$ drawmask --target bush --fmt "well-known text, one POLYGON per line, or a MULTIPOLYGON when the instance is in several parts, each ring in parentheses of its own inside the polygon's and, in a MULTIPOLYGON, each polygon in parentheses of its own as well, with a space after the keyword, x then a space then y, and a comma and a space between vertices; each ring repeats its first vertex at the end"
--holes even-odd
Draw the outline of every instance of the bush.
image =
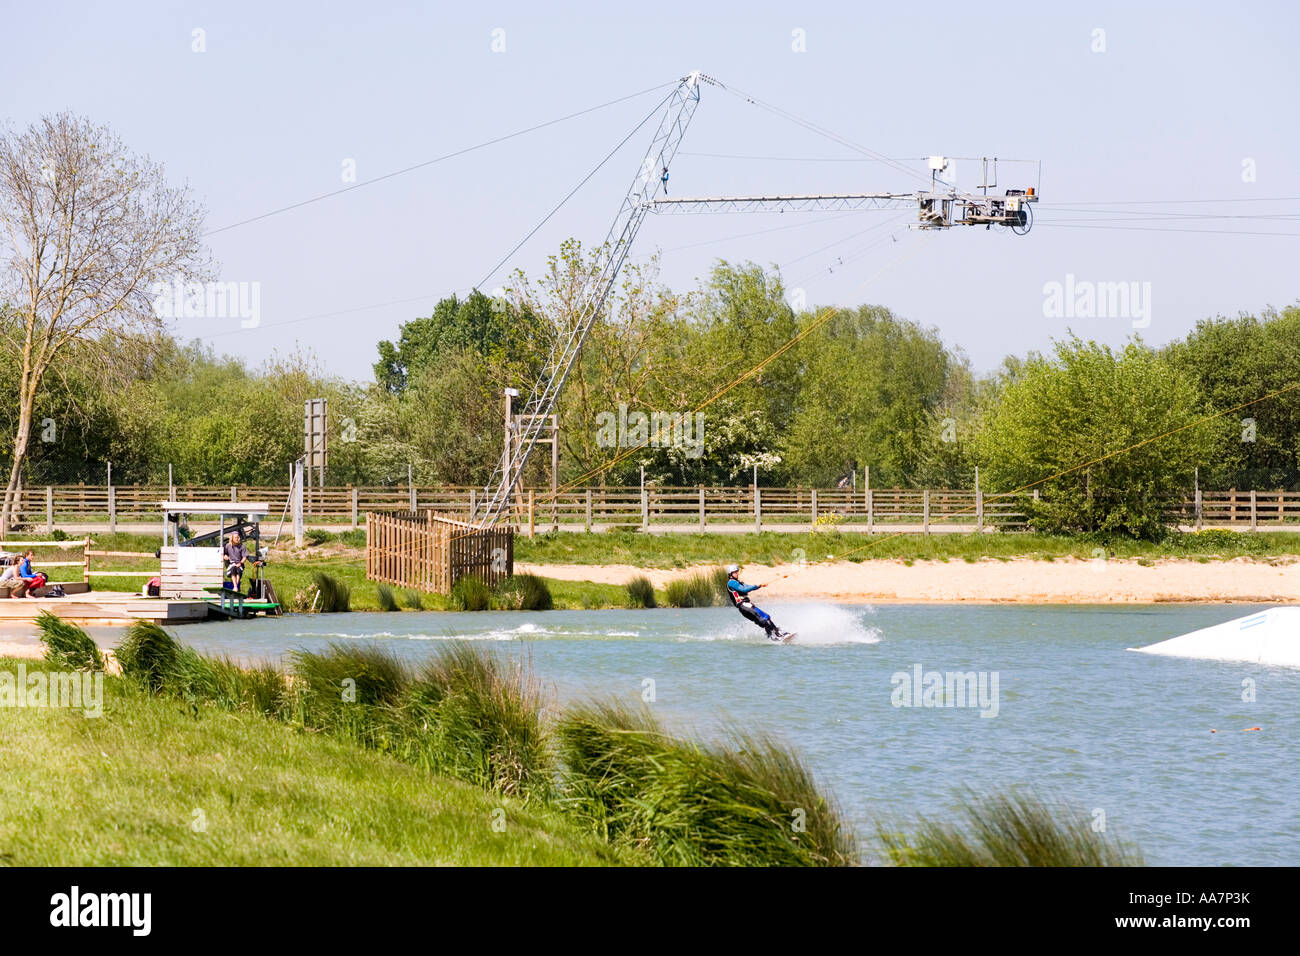
POLYGON ((952 826, 921 818, 916 834, 910 838, 879 824, 876 831, 888 857, 897 865, 978 867, 1133 866, 1142 865, 1141 853, 1093 830, 1090 816, 1063 806, 1052 806, 1035 796, 1011 793, 980 799, 969 793, 963 799, 964 826, 952 826))
POLYGON ((684 578, 678 578, 669 582, 665 589, 666 600, 670 606, 682 608, 709 607, 715 603, 715 586, 711 576, 700 572, 696 572, 684 578))
POLYGON ((47 610, 43 610, 36 620, 41 640, 45 647, 45 660, 59 667, 74 670, 102 671, 104 667, 103 655, 94 641, 84 630, 59 618, 47 610))
POLYGON ((318 610, 327 613, 346 612, 350 611, 350 588, 347 584, 327 573, 319 571, 312 571, 312 577, 319 594, 318 610))
POLYGON ((485 582, 480 578, 474 575, 468 575, 455 582, 450 591, 449 602, 453 609, 464 611, 478 611, 490 609, 492 601, 492 592, 485 582))
POLYGON ((558 732, 565 769, 564 798, 570 807, 614 842, 645 848, 657 862, 667 865, 850 865, 856 861, 855 841, 834 806, 818 790, 796 753, 766 738, 735 734, 730 747, 708 747, 696 741, 668 736, 647 711, 634 712, 614 703, 572 707, 561 719, 558 732), (803 823, 799 831, 790 824, 796 818, 803 823))
POLYGON ((445 648, 421 670, 412 683, 406 704, 413 724, 426 729, 429 737, 420 750, 431 771, 452 775, 509 796, 544 797, 550 792, 553 768, 543 721, 543 704, 541 690, 522 664, 511 664, 466 642, 456 642, 445 648))
POLYGON ((716 602, 724 606, 731 602, 728 586, 729 576, 725 566, 719 566, 713 570, 711 578, 715 596, 716 602))
POLYGON ((404 593, 403 600, 404 605, 408 608, 419 611, 424 609, 423 600, 420 592, 413 590, 408 590, 404 593))
POLYGON ((1195 381, 1137 339, 1118 350, 1074 337, 1056 344, 1054 356, 1030 356, 989 409, 974 441, 976 457, 984 460, 988 489, 1009 494, 1033 484, 1042 491, 1039 500, 1017 495, 1017 510, 1025 509, 1034 530, 1051 533, 1096 533, 1159 540, 1172 519, 1166 505, 1187 493, 1196 466, 1211 459, 1230 424, 1227 419, 1199 424, 1206 406, 1195 381))
POLYGON ((532 574, 522 573, 513 575, 504 581, 500 587, 499 594, 503 606, 507 609, 541 611, 554 609, 553 597, 544 579, 532 574))
POLYGON ((408 671, 388 650, 372 645, 343 644, 335 642, 323 653, 298 651, 293 654, 293 670, 297 683, 298 716, 304 727, 328 732, 352 739, 365 746, 387 752, 402 746, 407 733, 392 708, 400 702, 410 681, 408 671))
POLYGON ((124 676, 135 681, 151 693, 157 694, 174 687, 182 648, 177 641, 160 626, 151 622, 137 621, 129 627, 125 638, 115 651, 115 655, 121 667, 124 676))
POLYGON ((305 531, 305 539, 310 546, 318 546, 336 539, 333 533, 321 528, 312 528, 305 531))
POLYGON ((642 575, 631 579, 625 586, 628 598, 628 606, 634 608, 656 608, 656 602, 653 585, 648 578, 642 575))
POLYGON ((376 706, 396 703, 400 700, 409 682, 409 676, 403 664, 387 649, 371 644, 356 644, 332 642, 324 653, 301 650, 292 653, 293 672, 302 682, 304 691, 314 702, 326 702, 332 707, 336 703, 355 703, 365 706, 376 706))
POLYGON ((377 585, 376 591, 377 595, 377 599, 380 609, 387 612, 399 611, 400 609, 391 587, 382 583, 377 585))

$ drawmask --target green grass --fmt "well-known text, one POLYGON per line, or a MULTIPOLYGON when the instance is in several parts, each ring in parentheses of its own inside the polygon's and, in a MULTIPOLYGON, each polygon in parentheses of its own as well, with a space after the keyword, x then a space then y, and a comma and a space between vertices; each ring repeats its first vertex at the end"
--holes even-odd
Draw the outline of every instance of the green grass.
POLYGON ((319 595, 319 600, 316 606, 321 613, 343 613, 351 610, 351 586, 338 578, 324 571, 318 570, 313 573, 312 578, 319 595))
POLYGON ((429 729, 430 742, 421 752, 433 755, 428 768, 506 795, 542 799, 549 797, 554 772, 553 759, 543 721, 543 702, 540 687, 522 663, 509 661, 466 643, 457 642, 442 650, 412 679, 405 699, 405 715, 418 726, 429 729))
POLYGON ((666 734, 647 710, 634 711, 615 703, 571 706, 561 718, 557 733, 564 762, 563 799, 570 809, 610 841, 664 865, 851 865, 858 862, 854 838, 833 803, 820 792, 797 754, 764 736, 737 733, 726 745, 714 746, 666 734))
POLYGON ((633 577, 625 586, 628 606, 632 608, 655 608, 657 604, 652 583, 644 575, 633 577))
POLYGON ((376 598, 380 610, 387 612, 395 612, 400 610, 399 604, 391 587, 386 584, 381 583, 376 586, 376 598))
POLYGON ((47 610, 42 610, 36 621, 41 640, 45 647, 45 657, 54 667, 72 670, 103 671, 105 662, 103 655, 94 641, 84 630, 59 618, 47 610))
POLYGON ((510 576, 498 587, 495 604, 499 609, 537 611, 551 610, 555 606, 553 596, 544 579, 529 573, 521 573, 510 576))
POLYGON ((712 575, 698 572, 670 581, 665 588, 665 600, 669 606, 683 608, 709 607, 720 601, 712 575))
POLYGON ((1092 830, 1092 816, 1062 804, 1054 804, 1028 793, 1008 793, 982 798, 968 792, 963 798, 960 812, 963 818, 956 826, 921 817, 913 835, 900 832, 896 825, 878 824, 877 836, 890 862, 902 866, 963 867, 1064 867, 1141 866, 1143 861, 1140 852, 1107 834, 1092 830))
POLYGON ((481 611, 490 609, 493 601, 492 591, 484 581, 475 575, 466 575, 455 582, 450 591, 449 598, 449 604, 453 609, 461 611, 481 611))
MULTIPOLYGON (((144 696, 125 679, 106 677, 104 717, 87 719, 80 709, 12 708, 0 726, 0 864, 20 866, 377 865, 596 865, 619 862, 611 848, 543 804, 531 805, 413 767, 338 739, 311 733, 249 713, 190 707, 170 699, 144 696)), ((14 672, 17 662, 0 660, 0 666, 14 672)), ((26 661, 28 671, 47 665, 26 661)))

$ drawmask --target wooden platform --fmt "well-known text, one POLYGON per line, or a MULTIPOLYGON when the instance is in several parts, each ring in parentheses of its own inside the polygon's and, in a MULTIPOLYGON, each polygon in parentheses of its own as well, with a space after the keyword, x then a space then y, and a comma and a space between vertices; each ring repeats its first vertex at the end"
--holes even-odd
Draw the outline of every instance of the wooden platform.
POLYGON ((120 625, 142 620, 165 625, 172 625, 206 620, 211 606, 204 600, 153 598, 123 592, 92 592, 57 598, 0 598, 0 626, 10 623, 33 623, 42 610, 48 610, 63 619, 82 625, 120 625))

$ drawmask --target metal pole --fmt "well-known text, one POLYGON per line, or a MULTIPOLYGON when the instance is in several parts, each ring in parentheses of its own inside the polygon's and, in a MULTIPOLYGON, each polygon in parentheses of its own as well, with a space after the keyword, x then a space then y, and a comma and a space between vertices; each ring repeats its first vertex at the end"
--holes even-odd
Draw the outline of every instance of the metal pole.
POLYGON ((294 463, 293 470, 292 490, 294 534, 296 546, 300 547, 304 544, 303 483, 304 462, 300 458, 294 463))

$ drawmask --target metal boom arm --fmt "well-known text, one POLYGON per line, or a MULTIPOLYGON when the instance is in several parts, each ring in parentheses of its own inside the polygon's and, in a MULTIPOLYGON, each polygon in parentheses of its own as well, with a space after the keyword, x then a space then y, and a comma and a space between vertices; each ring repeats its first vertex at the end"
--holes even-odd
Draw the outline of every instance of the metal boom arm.
POLYGON ((598 252, 600 267, 595 281, 575 320, 558 333, 544 368, 516 419, 520 431, 507 446, 471 522, 485 528, 497 522, 505 512, 531 453, 544 428, 589 332, 600 316, 638 230, 664 182, 660 172, 669 168, 699 101, 701 82, 716 83, 713 79, 697 71, 682 79, 670 97, 657 131, 606 238, 598 252))

